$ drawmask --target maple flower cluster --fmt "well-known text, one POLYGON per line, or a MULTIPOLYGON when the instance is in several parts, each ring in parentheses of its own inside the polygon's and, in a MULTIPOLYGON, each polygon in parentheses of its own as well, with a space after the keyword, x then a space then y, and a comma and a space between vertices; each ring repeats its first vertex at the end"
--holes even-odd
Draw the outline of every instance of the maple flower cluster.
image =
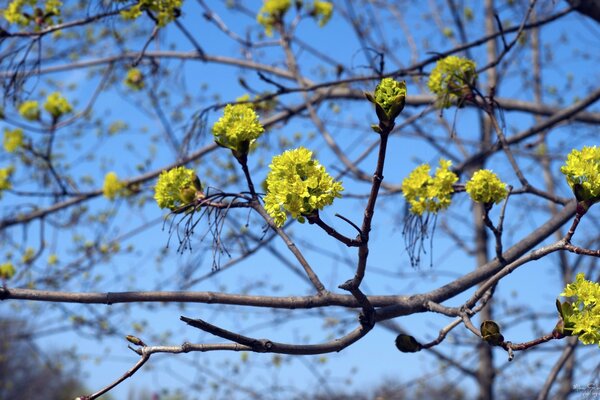
POLYGON ((264 132, 264 127, 260 124, 259 118, 251 104, 243 103, 245 104, 229 104, 225 107, 223 116, 214 124, 212 130, 216 143, 223 147, 228 148, 238 154, 247 154, 251 144, 264 132))
POLYGON ((111 171, 112 172, 107 173, 105 177, 102 190, 104 197, 110 200, 114 200, 118 195, 124 194, 126 187, 125 183, 120 180, 119 179, 116 173, 111 171))
POLYGON ((598 344, 600 347, 600 284, 586 280, 584 273, 578 273, 574 282, 567 285, 565 289, 559 296, 574 298, 572 302, 563 303, 560 311, 564 326, 564 334, 569 335, 576 335, 581 342, 586 345, 591 344, 598 344))
POLYGON ((381 80, 374 92, 374 96, 366 94, 367 99, 375 104, 377 114, 380 120, 380 121, 393 122, 403 109, 405 104, 406 90, 406 85, 405 81, 397 81, 390 77, 381 80))
POLYGON ((465 184, 466 191, 472 199, 473 201, 488 204, 494 203, 498 204, 506 197, 508 193, 506 188, 506 184, 502 182, 496 174, 490 170, 485 169, 476 171, 470 180, 465 184))
POLYGON ((72 112, 72 107, 66 99, 58 92, 49 94, 44 105, 44 109, 55 119, 57 119, 63 115, 72 112))
POLYGON ((561 167, 561 171, 565 176, 568 184, 573 190, 578 201, 588 201, 592 203, 600 201, 600 147, 594 146, 584 146, 581 150, 573 149, 567 157, 565 165, 561 167))
POLYGON ((429 77, 428 86, 431 92, 437 95, 439 108, 449 108, 453 102, 462 100, 466 92, 470 92, 470 89, 474 84, 477 77, 476 69, 476 65, 474 61, 456 56, 449 56, 437 61, 435 67, 429 77))
POLYGON ((452 163, 448 160, 440 159, 439 164, 434 176, 430 176, 431 165, 425 163, 414 169, 402 182, 402 191, 405 198, 410 205, 411 212, 420 216, 426 212, 435 214, 440 210, 446 209, 451 204, 451 195, 454 191, 453 184, 458 180, 458 176, 449 169, 452 163))
MULTIPOLYGON (((149 11, 155 16, 158 27, 163 27, 174 20, 179 16, 183 0, 138 0, 138 3, 125 10, 121 11, 122 18, 129 20, 136 19, 141 16, 144 11, 149 11)), ((118 0, 121 2, 125 2, 128 0, 118 0)))
POLYGON ((202 189, 197 178, 194 170, 180 166, 167 171, 163 171, 160 175, 155 190, 155 199, 160 208, 166 208, 173 210, 190 203, 196 199, 197 195, 202 189))
POLYGON ((4 190, 8 190, 12 188, 12 184, 10 181, 11 177, 14 172, 14 165, 13 167, 12 165, 5 168, 0 168, 0 198, 2 198, 2 193, 4 190))
POLYGON ((302 223, 306 220, 304 216, 310 214, 331 204, 335 198, 341 197, 340 193, 343 189, 342 183, 333 179, 319 162, 312 158, 312 152, 302 147, 286 151, 280 155, 273 157, 269 173, 266 180, 267 193, 264 199, 266 212, 273 218, 276 225, 281 227, 285 222, 288 214, 302 223))
POLYGON ((13 153, 23 145, 23 130, 19 128, 16 128, 12 130, 5 128, 4 132, 3 143, 4 150, 9 153, 13 153))
POLYGON ((24 101, 19 107, 18 111, 21 116, 27 120, 32 121, 39 120, 40 116, 40 111, 38 102, 33 100, 29 101, 24 101))
POLYGON ((317 20, 319 27, 323 27, 328 23, 332 16, 333 12, 333 3, 326 1, 322 1, 314 0, 313 7, 310 13, 313 17, 317 20))
POLYGON ((3 13, 4 19, 11 24, 16 24, 23 27, 28 26, 31 22, 35 22, 37 24, 36 28, 39 29, 41 25, 50 24, 50 25, 54 23, 52 16, 60 16, 61 11, 60 8, 63 5, 61 0, 45 0, 43 8, 38 6, 38 0, 14 0, 9 3, 3 13), (23 10, 26 5, 31 7, 32 12, 27 12, 23 10))
POLYGON ((127 86, 133 90, 138 91, 144 88, 145 86, 144 76, 142 72, 137 68, 130 68, 127 73, 124 82, 127 86))
POLYGON ((265 34, 269 37, 273 35, 273 28, 276 24, 281 22, 285 14, 291 6, 291 0, 264 0, 262 7, 259 12, 257 16, 257 20, 260 24, 264 26, 265 30, 265 34))

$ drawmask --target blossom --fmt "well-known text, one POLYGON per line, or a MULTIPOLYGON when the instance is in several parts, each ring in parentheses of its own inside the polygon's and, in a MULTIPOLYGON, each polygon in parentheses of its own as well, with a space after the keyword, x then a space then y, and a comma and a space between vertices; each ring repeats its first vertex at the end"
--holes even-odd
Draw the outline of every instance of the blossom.
POLYGON ((560 171, 565 175, 567 182, 574 192, 578 201, 590 201, 593 203, 600 201, 600 147, 594 146, 584 146, 581 151, 574 149, 569 153, 565 164, 561 167, 560 171))
MULTIPOLYGON (((143 11, 151 11, 155 18, 159 27, 163 27, 177 18, 180 14, 183 0, 138 0, 138 2, 129 8, 124 10, 120 13, 123 19, 129 20, 136 19, 142 15, 143 11)), ((127 0, 119 0, 121 3, 127 0)))
POLYGON ((266 181, 267 194, 264 198, 265 209, 272 218, 277 226, 282 226, 286 221, 288 213, 301 223, 305 221, 304 216, 333 203, 334 198, 341 197, 340 193, 343 189, 342 183, 334 180, 320 163, 312 158, 313 153, 305 148, 299 148, 286 151, 280 155, 273 157, 269 172, 266 181))
POLYGON ((470 92, 470 87, 474 85, 477 76, 476 69, 476 65, 474 61, 456 56, 448 56, 438 61, 435 67, 429 76, 428 87, 438 98, 438 105, 443 108, 447 108, 451 106, 452 102, 460 100, 464 98, 465 94, 470 92))
POLYGON ((3 146, 6 152, 11 153, 15 151, 23 145, 23 129, 17 128, 13 130, 5 129, 4 132, 3 142, 3 146))
POLYGON ((600 344, 600 284, 586 280, 584 273, 578 273, 575 282, 568 284, 560 296, 575 298, 572 302, 564 304, 559 310, 564 323, 565 329, 567 335, 577 335, 579 340, 586 345, 591 344, 600 344))
POLYGON ((110 200, 114 200, 117 196, 123 193, 126 186, 123 182, 119 180, 117 174, 114 172, 108 172, 105 177, 102 190, 104 197, 110 200))
POLYGON ((180 166, 167 171, 163 171, 160 175, 155 189, 155 193, 154 197, 157 203, 160 208, 167 208, 174 210, 182 206, 190 203, 194 201, 202 189, 194 171, 194 170, 180 166))
POLYGON ((265 30, 265 34, 268 36, 272 36, 273 32, 273 27, 278 23, 282 21, 283 17, 291 5, 291 0, 264 0, 263 5, 259 12, 257 16, 257 20, 260 24, 264 26, 265 30))
POLYGON ((12 184, 10 181, 10 179, 14 171, 14 167, 13 166, 9 166, 5 168, 0 168, 0 199, 2 196, 2 192, 6 190, 8 190, 12 188, 12 184))
POLYGON ((380 121, 391 122, 397 117, 404 107, 406 94, 406 86, 405 81, 397 81, 389 77, 381 80, 374 91, 374 95, 372 95, 365 93, 368 100, 375 103, 376 111, 380 121))
POLYGON ((325 26, 331 18, 333 11, 333 3, 326 1, 322 1, 314 0, 313 7, 310 13, 318 22, 318 25, 321 27, 325 26))
POLYGON ((20 115, 24 118, 28 120, 33 121, 39 120, 40 114, 39 105, 37 101, 26 101, 22 103, 19 107, 18 111, 20 115))
POLYGON ((7 263, 0 264, 0 279, 6 280, 10 279, 14 276, 16 271, 14 265, 10 262, 5 262, 7 263))
POLYGON ((473 200, 473 201, 483 203, 500 203, 507 195, 506 184, 501 181, 495 173, 490 170, 485 169, 483 170, 479 170, 475 172, 470 180, 465 184, 466 191, 473 200))
POLYGON ((411 212, 420 216, 425 212, 436 213, 440 210, 446 209, 451 204, 451 194, 454 192, 453 185, 458 179, 457 175, 450 171, 451 161, 440 159, 439 164, 434 176, 430 176, 431 165, 427 164, 422 164, 415 168, 402 182, 402 191, 405 198, 409 203, 411 212))
POLYGON ((33 21, 38 25, 38 27, 44 24, 53 24, 52 16, 59 16, 61 13, 62 1, 58 0, 45 0, 43 10, 38 5, 38 0, 13 0, 4 11, 3 15, 7 22, 11 24, 17 24, 24 27, 33 21), (32 12, 24 12, 22 8, 27 5, 31 6, 32 12))
POLYGON ((127 73, 124 83, 133 90, 137 91, 143 89, 145 85, 143 73, 137 68, 130 68, 127 73))
POLYGON ((229 148, 235 152, 242 154, 247 154, 250 145, 264 132, 264 127, 259 123, 259 118, 250 104, 229 104, 225 107, 223 116, 214 124, 212 130, 216 143, 223 147, 229 148))
POLYGON ((51 114, 54 119, 57 119, 63 115, 72 112, 72 107, 66 99, 58 92, 54 92, 48 95, 44 105, 44 109, 51 114))

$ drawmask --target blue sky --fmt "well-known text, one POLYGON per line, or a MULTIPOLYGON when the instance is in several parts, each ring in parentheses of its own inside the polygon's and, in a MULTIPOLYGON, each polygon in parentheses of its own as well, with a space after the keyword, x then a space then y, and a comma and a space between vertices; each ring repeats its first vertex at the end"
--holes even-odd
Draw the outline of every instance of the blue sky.
MULTIPOLYGON (((236 383, 251 386, 272 383, 297 386, 303 389, 320 387, 313 374, 316 364, 332 372, 332 389, 359 387, 378 383, 386 377, 408 382, 424 370, 433 371, 434 359, 426 354, 404 355, 393 348, 394 334, 378 326, 366 338, 339 354, 328 355, 324 365, 318 357, 308 357, 303 361, 285 358, 281 367, 274 367, 272 354, 251 354, 247 363, 241 361, 240 354, 219 352, 181 355, 157 355, 132 378, 111 392, 114 399, 125 398, 131 390, 185 387, 191 383, 202 383, 212 372, 232 377, 236 383), (249 374, 233 375, 230 370, 236 362, 249 374), (351 385, 344 380, 349 376, 353 377, 351 385), (263 366, 250 369, 248 364, 263 366)), ((262 309, 242 309, 226 306, 192 304, 185 307, 158 304, 150 309, 131 306, 131 315, 116 317, 119 334, 99 340, 96 336, 76 335, 70 332, 42 338, 40 345, 46 348, 76 347, 90 358, 82 363, 88 386, 95 391, 133 366, 138 357, 127 349, 123 334, 132 333, 132 323, 145 320, 149 331, 170 331, 170 335, 162 338, 167 344, 179 344, 185 341, 214 343, 222 341, 179 323, 179 315, 202 318, 214 324, 249 335, 284 342, 303 341, 316 342, 328 339, 331 332, 323 328, 323 315, 312 312, 296 321, 294 312, 271 313, 262 309), (286 322, 276 327, 263 323, 274 319, 286 322)), ((474 260, 466 257, 451 241, 438 232, 433 253, 424 255, 421 267, 413 270, 403 245, 401 211, 405 204, 399 195, 383 197, 375 217, 368 273, 364 288, 368 294, 413 294, 429 290, 475 268, 474 260)), ((160 123, 131 104, 136 98, 119 86, 99 96, 96 107, 104 121, 125 120, 130 127, 116 137, 96 137, 91 126, 81 128, 85 132, 77 141, 96 158, 78 164, 78 176, 91 175, 99 183, 107 171, 115 171, 123 178, 137 174, 136 165, 145 160, 151 146, 155 147, 148 170, 174 163, 175 157, 160 138, 160 123)), ((199 265, 196 275, 207 273, 211 267, 210 254, 199 256, 196 250, 210 244, 210 238, 200 241, 203 231, 199 230, 193 240, 194 251, 177 254, 173 245, 157 267, 153 255, 166 245, 169 234, 158 222, 120 245, 124 248, 131 243, 136 250, 99 265, 91 275, 70 282, 67 290, 82 291, 92 287, 97 291, 176 289, 185 265, 199 265), (103 275, 104 279, 94 283, 93 274, 103 275)), ((548 104, 569 103, 585 95, 597 79, 590 69, 597 60, 574 54, 598 45, 597 27, 574 14, 543 30, 543 41, 552 51, 552 64, 543 74, 545 87, 555 87, 559 95, 546 97, 548 104), (576 45, 556 45, 566 36, 576 45), (574 87, 567 92, 561 91, 571 78, 574 87)), ((249 289, 254 294, 301 295, 310 293, 310 287, 270 254, 261 253, 194 286, 193 290, 239 292, 250 283, 260 281, 264 284, 249 289)), ((184 85, 200 101, 184 109, 182 122, 175 124, 177 135, 182 135, 193 113, 215 102, 210 93, 217 93, 221 102, 232 101, 246 92, 238 83, 238 68, 192 61, 180 69, 179 60, 164 61, 168 70, 185 77, 184 85)), ((554 312, 554 300, 562 288, 551 256, 512 273, 498 288, 498 297, 507 301, 498 305, 498 320, 502 323, 502 310, 523 303, 539 311, 554 312)), ((297 31, 301 38, 344 65, 352 66, 348 72, 356 76, 370 72, 353 33, 337 13, 328 25, 320 30, 310 19, 302 22, 297 31)), ((316 251, 307 252, 309 259, 328 288, 337 292, 337 285, 354 274, 342 260, 355 258, 355 251, 347 249, 313 226, 296 224, 290 228, 302 247, 316 246, 316 251)), ((341 117, 325 106, 318 113, 331 124, 331 130, 354 158, 375 138, 369 127, 377 118, 368 101, 339 102, 341 117)), ((419 162, 437 163, 438 157, 429 146, 411 136, 413 129, 408 128, 391 139, 385 173, 386 182, 399 183, 419 162)), ((90 232, 85 225, 78 230, 87 238, 114 240, 133 228, 164 215, 152 202, 137 212, 99 197, 90 203, 91 210, 117 210, 117 217, 109 232, 90 232)), ((181 20, 199 40, 207 54, 241 57, 239 47, 200 16, 198 4, 187 2, 181 20)), ((419 44, 428 43, 430 47, 419 52, 420 60, 429 56, 428 51, 444 51, 454 46, 430 21, 421 21, 422 8, 410 7, 404 16, 419 44)), ((432 340, 449 319, 430 314, 409 316, 396 321, 422 341, 432 340)), ((506 238, 512 244, 542 221, 540 213, 512 207, 506 222, 506 238)), ((347 234, 351 229, 333 216, 336 212, 359 221, 365 199, 340 200, 324 212, 322 218, 347 234)), ((51 75, 53 79, 80 84, 70 93, 84 105, 98 79, 89 79, 83 70, 51 75)), ((452 109, 443 116, 466 139, 474 137, 478 126, 474 112, 465 108, 456 115, 452 109)), ((280 136, 294 140, 296 131, 307 135, 316 129, 303 119, 274 127, 265 139, 274 144, 280 136)), ((509 76, 499 89, 497 95, 531 101, 531 89, 522 87, 519 75, 509 76)), ((111 309, 118 313, 129 307, 123 305, 74 307, 67 304, 66 309, 93 320, 111 309)), ((535 320, 507 326, 505 336, 515 342, 530 340, 535 320)), ((224 16, 224 23, 243 36, 251 20, 227 13, 220 1, 213 9, 224 16)), ((569 146, 574 131, 585 136, 590 127, 558 129, 551 142, 552 149, 569 146)), ((340 168, 322 141, 303 139, 303 144, 313 144, 321 162, 333 171, 340 168)), ((519 184, 501 153, 491 160, 490 166, 510 184, 519 184)), ((161 46, 174 41, 177 50, 191 51, 189 44, 171 25, 161 36, 161 46)), ((530 126, 533 119, 518 113, 504 114, 508 133, 530 126)), ((66 252, 71 234, 67 232, 51 239, 60 259, 78 259, 66 252)), ((300 52, 301 70, 317 82, 321 80, 313 57, 300 52)), ((325 309, 323 314, 349 324, 344 331, 354 328, 355 312, 325 309)), ((468 358, 472 348, 452 345, 452 338, 437 348, 445 353, 468 358)), ((506 374, 514 376, 526 369, 527 364, 518 362, 518 358, 546 358, 545 352, 530 355, 518 354, 506 374)), ((281 51, 267 46, 258 61, 281 66, 281 51)), ((457 195, 452 209, 454 221, 471 208, 467 197, 457 195)), ((81 156, 69 148, 75 129, 66 129, 59 133, 66 139, 62 145, 67 158, 81 156)), ((265 90, 272 89, 252 73, 241 74, 250 85, 265 90)), ((542 180, 534 164, 524 161, 526 175, 536 184, 542 180)), ((357 194, 366 187, 345 176, 346 194, 357 194)), ((410 61, 409 48, 401 46, 395 53, 405 67, 410 61)), ((381 25, 382 33, 402 37, 402 33, 390 22, 381 25)), ((251 160, 261 181, 266 172, 263 160, 251 160)), ((409 96, 422 90, 422 82, 407 81, 409 96)), ((212 140, 209 130, 201 133, 196 146, 206 145, 212 140)), ((516 68, 529 52, 517 50, 519 57, 509 58, 516 68)), ((360 166, 369 172, 374 168, 374 157, 368 157, 360 166)), ((543 331, 550 332, 555 321, 551 318, 540 322, 543 331)), ((447 303, 456 306, 469 297, 470 290, 447 303)), ((592 228, 592 222, 584 220, 576 238, 592 228)), ((220 116, 220 110, 208 113, 208 128, 220 116)), ((483 61, 484 49, 480 46, 472 51, 477 61, 483 61)), ((31 227, 27 241, 35 242, 36 227, 31 227)), ((533 384, 539 384, 546 374, 533 374, 533 384)), ((245 6, 258 11, 261 2, 253 1, 245 6)), ((222 148, 216 153, 221 160, 230 155, 222 148)), ((475 23, 469 29, 477 35, 482 26, 475 23)), ((594 144, 593 135, 576 144, 594 144)), ((479 2, 472 2, 475 15, 480 15, 479 2)), ((399 67, 387 58, 387 71, 399 67)), ((568 188, 563 184, 559 195, 569 196, 568 188)), ((372 90, 375 83, 363 83, 363 90, 372 90)), ((253 226, 251 232, 260 236, 262 227, 253 226)), ((511 10, 501 10, 501 18, 509 18, 511 10)), ((461 339, 475 340, 458 329, 461 339)), ((34 97, 45 85, 32 87, 34 97)), ((504 352, 497 352, 498 361, 507 357, 504 352)), ((143 43, 132 43, 131 49, 139 49, 143 43)), ((287 95, 285 101, 300 98, 296 95, 287 95)), ((6 195, 7 204, 16 198, 6 195)), ((420 111, 407 107, 412 114, 420 111)), ((285 247, 275 244, 284 253, 285 247)), ((436 120, 436 114, 426 118, 436 120)))

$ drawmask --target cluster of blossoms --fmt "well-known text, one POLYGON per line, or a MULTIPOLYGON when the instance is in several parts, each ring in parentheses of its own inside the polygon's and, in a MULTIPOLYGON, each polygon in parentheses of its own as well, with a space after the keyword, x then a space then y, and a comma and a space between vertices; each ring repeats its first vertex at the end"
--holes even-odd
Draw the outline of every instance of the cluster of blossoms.
POLYGON ((3 143, 4 150, 9 153, 13 153, 23 145, 23 140, 24 136, 23 134, 23 130, 19 128, 16 128, 12 130, 5 128, 4 132, 3 143))
POLYGON ((24 101, 19 107, 18 111, 21 116, 26 119, 32 121, 36 121, 40 119, 40 112, 39 105, 37 101, 24 101))
POLYGON ((178 208, 194 201, 202 192, 202 188, 194 170, 180 166, 167 171, 163 171, 160 175, 155 189, 155 193, 154 197, 157 203, 160 208, 167 208, 173 211, 178 208))
POLYGON ((104 196, 105 197, 110 200, 114 200, 116 197, 125 193, 126 187, 125 183, 119 180, 118 175, 114 172, 110 172, 106 174, 104 179, 102 191, 104 196))
POLYGON ((60 16, 61 13, 62 1, 58 0, 45 0, 42 8, 38 6, 38 0, 12 0, 3 12, 4 19, 11 24, 16 24, 24 27, 28 26, 31 22, 35 22, 37 30, 44 25, 50 25, 54 23, 52 16, 60 16), (31 6, 31 12, 24 12, 24 6, 31 6))
MULTIPOLYGON (((596 344, 600 345, 600 284, 586 280, 583 273, 577 274, 575 282, 568 284, 560 296, 574 298, 573 302, 566 302, 561 304, 559 310, 562 320, 561 333, 567 336, 573 335, 577 335, 579 340, 586 345, 591 344, 596 344)), ((557 305, 561 303, 557 301, 557 305)))
POLYGON ((7 263, 0 264, 0 279, 4 280, 8 280, 12 278, 15 274, 16 271, 14 265, 10 262, 5 262, 7 263))
POLYGON ((137 68, 130 68, 127 73, 124 83, 131 89, 137 91, 141 90, 145 87, 144 74, 137 68))
POLYGON ((44 109, 55 119, 57 119, 63 115, 72 112, 72 107, 66 99, 58 92, 54 92, 48 96, 44 105, 44 109))
MULTIPOLYGON (((144 11, 148 11, 152 12, 157 21, 158 26, 163 27, 174 20, 180 15, 180 11, 183 1, 184 0, 138 0, 138 3, 125 10, 121 11, 121 16, 127 20, 136 19, 141 16, 144 11)), ((121 2, 125 2, 128 0, 118 0, 121 2)))
POLYGON ((471 88, 475 83, 477 76, 476 69, 476 65, 474 61, 456 56, 448 56, 438 61, 435 67, 429 77, 428 86, 432 93, 436 94, 438 99, 438 106, 442 108, 447 108, 451 106, 452 102, 456 101, 460 102, 465 96, 471 92, 471 88))
POLYGON ((473 201, 486 204, 499 203, 507 196, 508 192, 506 188, 506 184, 502 182, 496 174, 490 170, 485 169, 476 171, 470 180, 465 184, 466 191, 473 201))
POLYGON ((332 16, 333 12, 333 3, 326 1, 321 1, 315 0, 312 6, 312 10, 308 13, 312 16, 317 20, 319 27, 323 27, 328 23, 332 16))
POLYGON ((266 180, 267 193, 264 199, 266 212, 273 218, 276 225, 281 226, 285 223, 288 213, 300 222, 304 222, 304 217, 331 204, 336 197, 341 197, 340 193, 343 189, 341 182, 334 180, 320 163, 312 158, 312 152, 302 147, 286 151, 280 155, 273 157, 269 173, 266 180))
MULTIPOLYGON (((58 92, 53 92, 47 96, 46 101, 44 104, 44 109, 51 115, 54 120, 56 120, 65 114, 72 112, 72 105, 58 92)), ((18 112, 24 118, 31 121, 37 121, 41 118, 39 104, 37 101, 24 101, 19 107, 18 112)))
POLYGON ((259 121, 259 117, 254 110, 251 104, 244 104, 229 104, 225 107, 223 116, 214 124, 212 130, 216 143, 223 147, 229 148, 237 155, 242 155, 247 154, 250 147, 265 130, 259 121))
POLYGON ((420 216, 425 212, 432 213, 436 213, 440 210, 446 209, 451 204, 451 195, 454 191, 453 184, 458 180, 458 176, 449 169, 451 165, 451 161, 440 159, 439 164, 434 176, 430 176, 431 165, 427 164, 423 164, 414 169, 402 182, 402 191, 405 198, 410 205, 411 212, 420 216))
POLYGON ((12 165, 5 168, 0 168, 0 198, 2 197, 2 193, 3 191, 8 190, 12 188, 12 184, 10 180, 14 171, 14 167, 12 165))
MULTIPOLYGON (((278 24, 282 23, 284 16, 291 6, 291 0, 263 0, 263 4, 257 15, 257 20, 265 29, 265 34, 269 37, 273 35, 273 28, 278 24)), ((320 27, 326 26, 333 14, 333 2, 316 0, 307 5, 308 14, 315 19, 320 27)), ((298 4, 303 2, 295 2, 298 4)))
POLYGON ((564 174, 569 185, 573 190, 578 201, 584 201, 592 203, 600 201, 600 147, 594 146, 584 146, 582 150, 573 149, 568 156, 565 165, 559 170, 564 174))
MULTIPOLYGON (((370 101, 375 104, 376 112, 380 121, 384 123, 389 123, 393 122, 403 109, 405 104, 406 92, 407 94, 405 81, 397 81, 392 78, 383 78, 377 86, 373 94, 365 93, 366 98, 370 101)), ((377 131, 378 127, 372 127, 377 131)))
POLYGON ((291 0, 264 0, 261 8, 257 16, 257 22, 264 26, 266 36, 272 36, 273 32, 273 28, 276 24, 281 22, 285 14, 291 6, 291 0))

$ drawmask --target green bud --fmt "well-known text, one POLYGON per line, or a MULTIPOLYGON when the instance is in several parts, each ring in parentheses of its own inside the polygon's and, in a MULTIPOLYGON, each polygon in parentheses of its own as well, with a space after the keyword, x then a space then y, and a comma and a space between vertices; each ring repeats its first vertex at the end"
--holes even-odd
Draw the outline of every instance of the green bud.
POLYGON ((500 327, 495 321, 487 320, 482 322, 480 329, 481 331, 482 338, 491 345, 498 345, 504 341, 504 337, 500 332, 500 327))
POLYGON ((422 350, 423 346, 413 337, 409 335, 403 334, 399 334, 395 341, 396 347, 402 352, 409 353, 413 353, 422 350))

